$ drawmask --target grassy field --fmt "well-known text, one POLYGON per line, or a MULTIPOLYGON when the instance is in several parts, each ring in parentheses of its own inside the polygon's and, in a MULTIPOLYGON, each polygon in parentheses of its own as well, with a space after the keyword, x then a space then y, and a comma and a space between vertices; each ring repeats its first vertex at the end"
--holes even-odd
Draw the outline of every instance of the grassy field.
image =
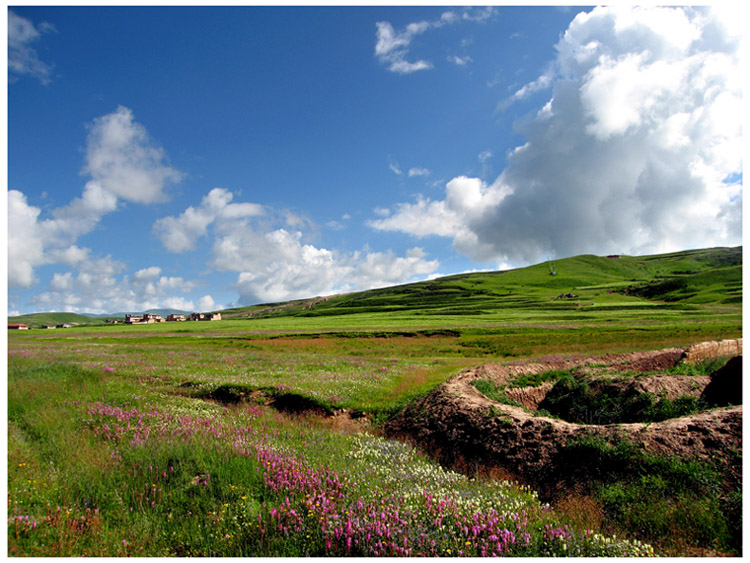
POLYGON ((519 555, 650 555, 654 550, 631 534, 542 503, 532 490, 493 478, 471 479, 441 467, 409 446, 377 437, 377 424, 463 368, 491 361, 652 349, 741 335, 741 249, 716 249, 653 257, 578 257, 509 272, 472 274, 327 299, 260 306, 224 312, 228 320, 135 326, 92 324, 57 331, 8 332, 8 554, 12 556, 245 556, 519 555), (295 404, 333 414, 345 409, 356 418, 292 416, 268 405, 295 404), (357 415, 373 422, 363 434, 357 415))

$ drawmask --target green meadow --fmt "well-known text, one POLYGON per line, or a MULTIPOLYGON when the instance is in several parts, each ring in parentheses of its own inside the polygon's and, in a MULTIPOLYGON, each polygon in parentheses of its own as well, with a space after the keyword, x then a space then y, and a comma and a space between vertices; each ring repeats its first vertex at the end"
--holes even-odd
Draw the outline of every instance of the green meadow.
MULTIPOLYGON (((705 508, 705 520, 671 524, 674 514, 652 515, 648 526, 609 516, 637 497, 632 489, 608 488, 607 495, 566 506, 547 505, 533 490, 484 471, 470 476, 436 464, 427 452, 378 436, 379 424, 462 369, 484 363, 655 349, 742 336, 742 248, 719 248, 643 257, 574 257, 507 272, 474 273, 359 293, 221 311, 222 321, 166 323, 139 326, 109 325, 96 318, 68 329, 8 331, 8 556, 608 556, 738 554, 737 531, 715 515, 722 507, 705 508)), ((36 326, 69 321, 50 313, 8 319, 36 326)))

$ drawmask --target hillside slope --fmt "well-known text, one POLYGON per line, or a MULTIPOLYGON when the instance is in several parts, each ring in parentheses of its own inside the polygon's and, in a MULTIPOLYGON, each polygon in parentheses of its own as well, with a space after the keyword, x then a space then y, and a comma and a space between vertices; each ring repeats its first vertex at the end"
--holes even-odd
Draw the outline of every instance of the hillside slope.
POLYGON ((102 324, 106 321, 104 317, 99 317, 95 318, 74 313, 58 312, 45 312, 41 313, 34 313, 11 317, 8 318, 8 323, 17 324, 25 324, 32 328, 38 328, 49 325, 67 324, 74 325, 89 325, 102 324))
POLYGON ((262 318, 284 316, 310 317, 362 313, 409 311, 427 315, 479 315, 503 309, 534 308, 544 304, 545 308, 574 309, 582 307, 622 307, 642 305, 652 302, 691 304, 740 305, 742 297, 742 247, 693 250, 667 254, 636 257, 623 255, 606 257, 583 255, 508 271, 460 274, 423 282, 328 297, 253 306, 222 311, 223 318, 262 318))

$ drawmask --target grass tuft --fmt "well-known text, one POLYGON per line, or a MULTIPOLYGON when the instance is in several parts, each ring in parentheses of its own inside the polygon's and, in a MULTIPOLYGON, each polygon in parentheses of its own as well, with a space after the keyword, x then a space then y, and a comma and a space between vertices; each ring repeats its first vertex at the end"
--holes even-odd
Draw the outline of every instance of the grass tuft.
POLYGON ((707 463, 684 460, 674 456, 658 456, 649 454, 633 444, 623 440, 611 444, 601 437, 589 436, 569 441, 560 454, 560 468, 567 479, 588 491, 603 510, 602 526, 626 530, 640 539, 661 545, 674 553, 688 545, 701 545, 720 552, 742 553, 741 526, 737 521, 741 492, 726 488, 719 471, 707 463))
POLYGON ((499 403, 523 408, 521 404, 507 397, 504 390, 505 386, 498 386, 487 380, 478 379, 470 382, 470 384, 487 397, 492 400, 499 403))

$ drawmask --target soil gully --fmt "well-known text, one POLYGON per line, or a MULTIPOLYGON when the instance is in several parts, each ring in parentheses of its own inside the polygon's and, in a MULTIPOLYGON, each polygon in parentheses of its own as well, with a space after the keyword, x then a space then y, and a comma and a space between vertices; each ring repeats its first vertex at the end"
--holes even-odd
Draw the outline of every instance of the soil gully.
MULTIPOLYGON (((730 384, 713 393, 741 397, 741 391, 731 391, 732 382, 741 386, 742 339, 703 343, 685 348, 672 348, 644 353, 616 354, 533 363, 488 364, 463 371, 402 411, 377 431, 388 437, 407 440, 435 457, 444 465, 469 474, 482 473, 501 475, 531 485, 544 497, 554 495, 563 481, 576 477, 577 470, 564 450, 570 440, 598 436, 611 443, 624 440, 632 443, 649 453, 719 463, 729 483, 741 484, 741 451, 742 405, 710 409, 687 416, 655 422, 635 422, 608 424, 583 424, 540 415, 536 412, 543 404, 554 383, 518 388, 506 387, 516 379, 553 370, 576 370, 600 387, 619 386, 624 394, 648 393, 668 399, 688 396, 699 397, 721 378, 700 376, 662 375, 651 373, 670 369, 681 363, 697 363, 711 358, 738 357, 737 361, 728 363, 730 384), (505 396, 518 406, 493 401, 470 384, 481 379, 506 388, 505 396)), ((226 384, 201 397, 227 405, 255 404, 272 408, 288 416, 305 416, 347 431, 372 430, 368 415, 345 409, 334 410, 305 396, 268 389, 253 389, 226 384)))
MULTIPOLYGON (((241 408, 245 405, 259 406, 272 409, 288 417, 299 417, 308 418, 342 431, 351 432, 364 431, 370 429, 370 418, 367 414, 351 409, 332 409, 327 405, 320 403, 309 397, 290 392, 280 393, 275 389, 255 389, 238 385, 223 385, 211 391, 197 395, 201 399, 234 408, 241 408)), ((193 384, 187 383, 182 385, 183 388, 192 388, 193 384)))
MULTIPOLYGON (((590 370, 594 379, 596 371, 604 368, 618 380, 618 372, 632 376, 623 386, 623 392, 647 392, 669 398, 686 395, 699 396, 712 380, 708 377, 643 375, 636 377, 639 373, 666 370, 682 363, 695 364, 707 359, 742 356, 742 339, 698 344, 685 348, 674 348, 644 353, 609 355, 580 359, 528 364, 488 364, 464 371, 438 387, 426 397, 412 404, 384 426, 386 436, 407 439, 436 456, 445 465, 460 468, 494 467, 537 489, 542 496, 553 495, 563 481, 575 479, 576 467, 566 455, 565 446, 572 440, 595 436, 610 442, 628 441, 651 454, 718 463, 731 483, 740 484, 742 467, 741 453, 742 405, 714 408, 683 417, 656 422, 633 422, 622 424, 580 424, 540 415, 535 412, 554 384, 547 382, 540 386, 507 390, 507 396, 522 407, 491 400, 470 384, 479 380, 487 380, 498 386, 507 385, 520 376, 567 369, 590 370)), ((734 363, 735 385, 741 385, 741 369, 734 363)))

